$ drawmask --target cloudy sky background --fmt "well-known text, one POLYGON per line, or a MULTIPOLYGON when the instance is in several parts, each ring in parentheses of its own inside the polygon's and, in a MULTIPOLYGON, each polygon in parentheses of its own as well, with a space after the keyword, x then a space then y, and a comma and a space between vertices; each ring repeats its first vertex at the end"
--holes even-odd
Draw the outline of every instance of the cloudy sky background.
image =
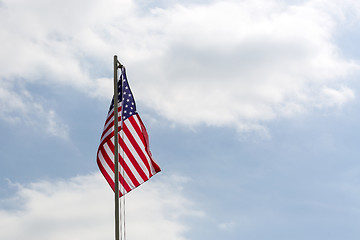
POLYGON ((149 132, 152 152, 163 171, 148 182, 126 196, 128 239, 252 239, 360 239, 360 164, 358 154, 360 103, 359 99, 360 53, 360 2, 350 0, 287 0, 195 1, 71 0, 1 0, 0 5, 0 177, 0 239, 113 239, 113 194, 96 166, 96 152, 112 93, 112 61, 114 53, 125 66, 139 112, 149 132))

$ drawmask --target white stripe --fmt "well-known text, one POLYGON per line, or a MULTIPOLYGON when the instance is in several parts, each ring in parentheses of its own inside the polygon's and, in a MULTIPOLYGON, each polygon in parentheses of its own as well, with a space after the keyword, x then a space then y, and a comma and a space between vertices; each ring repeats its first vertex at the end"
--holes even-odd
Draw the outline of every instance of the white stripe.
POLYGON ((112 170, 107 163, 102 154, 100 150, 98 156, 98 157, 100 161, 101 164, 105 170, 107 174, 112 180, 113 183, 114 181, 114 174, 112 170))
MULTIPOLYGON (((136 140, 137 140, 143 152, 146 157, 146 159, 150 167, 151 173, 153 174, 157 173, 156 172, 152 164, 151 159, 151 158, 147 152, 145 144, 141 141, 140 136, 136 134, 137 138, 136 140)), ((140 121, 138 115, 136 115, 135 114, 134 119, 136 123, 139 127, 142 133, 143 130, 141 126, 140 121)))
MULTIPOLYGON (((132 189, 136 186, 134 185, 129 177, 126 172, 121 165, 120 163, 118 166, 119 173, 120 171, 121 176, 123 176, 124 180, 129 186, 132 189)), ((113 163, 114 161, 113 154, 112 151, 110 156, 112 156, 111 159, 113 163)), ((111 140, 114 146, 114 138, 115 137, 111 138, 111 140)), ((111 151, 109 147, 108 146, 109 151, 111 151)), ((107 153, 108 155, 110 154, 108 153, 107 153)), ((119 181, 120 183, 120 178, 119 181)))
MULTIPOLYGON (((114 116, 111 117, 111 121, 108 120, 110 120, 109 118, 114 111, 114 109, 112 109, 109 113, 107 117, 106 122, 104 126, 104 131, 110 124, 110 123, 114 121, 114 116)), ((119 107, 118 116, 119 117, 121 117, 121 107, 119 107)))
POLYGON ((108 128, 110 129, 105 133, 101 139, 101 142, 103 142, 106 137, 109 136, 113 131, 114 133, 114 127, 110 127, 112 128, 108 128))
MULTIPOLYGON (((145 153, 146 157, 147 155, 147 160, 149 164, 151 170, 151 174, 153 175, 157 173, 155 169, 152 164, 152 157, 150 157, 146 150, 146 146, 144 145, 143 144, 145 153)), ((142 125, 140 124, 139 115, 135 115, 134 118, 136 122, 140 128, 143 133, 144 130, 142 129, 142 125)))
MULTIPOLYGON (((114 162, 114 155, 107 142, 103 144, 103 147, 107 155, 110 159, 112 162, 113 164, 114 162)), ((112 137, 111 141, 113 139, 112 137)))
MULTIPOLYGON (((127 155, 123 149, 121 147, 121 154, 123 155, 124 159, 124 160, 135 177, 140 184, 144 182, 144 181, 127 155)), ((129 141, 125 134, 124 135, 122 130, 120 136, 124 136, 123 137, 124 142, 126 145, 130 150, 131 151, 132 146, 129 141)), ((136 156, 135 157, 136 159, 136 156)), ((146 175, 146 172, 145 173, 146 175)))
MULTIPOLYGON (((111 113, 112 115, 113 110, 108 114, 107 119, 107 120, 104 126, 103 132, 104 134, 104 131, 110 126, 108 125, 114 124, 114 119, 112 116, 111 119, 108 119, 110 115, 111 113)), ((107 131, 103 136, 100 141, 100 142, 104 141, 105 138, 114 131, 114 126, 113 126, 107 130, 107 131)), ((121 117, 121 112, 122 111, 118 112, 118 117, 121 117)))
MULTIPOLYGON (((110 167, 107 163, 103 156, 101 152, 99 152, 99 157, 101 164, 104 168, 106 172, 107 175, 111 178, 112 182, 113 184, 115 179, 114 173, 110 167)), ((126 194, 127 192, 125 188, 121 185, 120 180, 119 182, 119 190, 122 194, 126 194)), ((107 143, 105 144, 104 145, 104 149, 106 152, 111 151, 107 143)), ((132 185, 129 186, 132 190, 135 186, 132 185)), ((111 156, 113 155, 110 155, 110 159, 114 159, 111 156)), ((120 164, 119 167, 121 167, 120 164)), ((126 179, 125 180, 126 182, 126 179)))
MULTIPOLYGON (((147 178, 151 177, 149 175, 149 172, 147 168, 142 159, 136 150, 133 146, 128 138, 127 137, 124 139, 130 151, 134 157, 137 161, 143 171, 147 177, 147 178)), ((146 158, 149 158, 145 150, 144 152, 144 146, 142 143, 142 142, 137 133, 130 122, 129 121, 125 121, 127 122, 126 125, 128 128, 131 134, 134 138, 136 142, 139 146, 141 151, 142 151, 146 158)))
POLYGON ((111 115, 114 111, 114 110, 113 108, 108 114, 106 118, 106 120, 104 126, 104 131, 110 123, 110 121, 111 123, 114 119, 113 115, 112 117, 110 117, 111 115))
POLYGON ((114 123, 114 119, 112 116, 110 120, 109 118, 109 121, 106 122, 104 126, 103 132, 107 129, 109 125, 114 123))
MULTIPOLYGON (((131 189, 135 188, 135 187, 134 183, 133 183, 128 175, 124 170, 120 163, 119 163, 118 167, 119 169, 120 175, 124 177, 124 180, 128 185, 131 189)), ((120 183, 120 178, 119 181, 120 183)))

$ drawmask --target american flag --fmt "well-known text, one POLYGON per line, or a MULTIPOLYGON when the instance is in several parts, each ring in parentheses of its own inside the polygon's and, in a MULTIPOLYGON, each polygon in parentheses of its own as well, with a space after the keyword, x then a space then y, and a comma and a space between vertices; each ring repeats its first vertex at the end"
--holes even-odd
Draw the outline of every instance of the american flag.
MULTIPOLYGON (((134 99, 127 80, 125 68, 121 67, 121 75, 118 84, 119 93, 118 97, 119 101, 118 113, 119 131, 118 135, 119 143, 119 196, 121 197, 149 179, 156 173, 162 171, 153 159, 149 148, 148 135, 144 125, 140 117, 136 111, 136 107, 134 99), (121 116, 123 121, 121 128, 121 116)), ((115 192, 114 175, 114 171, 115 167, 114 162, 114 99, 113 97, 105 123, 100 143, 97 154, 97 163, 100 170, 111 187, 115 192)))

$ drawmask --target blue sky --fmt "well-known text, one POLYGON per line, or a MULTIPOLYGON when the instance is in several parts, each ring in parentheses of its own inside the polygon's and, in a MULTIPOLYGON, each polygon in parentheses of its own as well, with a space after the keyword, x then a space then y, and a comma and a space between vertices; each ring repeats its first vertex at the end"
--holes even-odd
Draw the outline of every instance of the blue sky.
POLYGON ((175 1, 91 0, 86 1, 2 0, 0 4, 1 40, 0 57, 0 187, 0 239, 7 239, 86 239, 113 238, 113 193, 96 166, 96 153, 103 125, 112 95, 112 60, 115 53, 127 68, 127 75, 141 116, 148 130, 152 152, 163 171, 126 196, 128 239, 252 239, 257 240, 284 239, 358 239, 360 235, 358 224, 360 217, 360 167, 358 155, 360 104, 358 98, 360 87, 358 82, 360 66, 359 28, 360 4, 356 1, 319 0, 297 1, 271 0, 175 1))

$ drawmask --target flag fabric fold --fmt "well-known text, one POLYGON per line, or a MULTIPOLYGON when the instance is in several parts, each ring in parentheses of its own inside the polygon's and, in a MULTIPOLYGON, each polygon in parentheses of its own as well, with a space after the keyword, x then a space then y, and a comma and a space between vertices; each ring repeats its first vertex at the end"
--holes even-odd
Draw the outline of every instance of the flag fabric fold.
POLYGON ((125 68, 122 66, 120 77, 118 81, 118 112, 114 111, 114 97, 112 100, 105 123, 97 153, 97 163, 100 170, 112 189, 115 190, 114 175, 115 164, 114 161, 114 114, 118 115, 119 131, 118 135, 119 143, 119 152, 118 156, 119 162, 119 196, 121 197, 149 179, 162 170, 153 159, 149 147, 148 135, 145 127, 139 115, 136 110, 136 106, 135 101, 127 80, 125 68))

